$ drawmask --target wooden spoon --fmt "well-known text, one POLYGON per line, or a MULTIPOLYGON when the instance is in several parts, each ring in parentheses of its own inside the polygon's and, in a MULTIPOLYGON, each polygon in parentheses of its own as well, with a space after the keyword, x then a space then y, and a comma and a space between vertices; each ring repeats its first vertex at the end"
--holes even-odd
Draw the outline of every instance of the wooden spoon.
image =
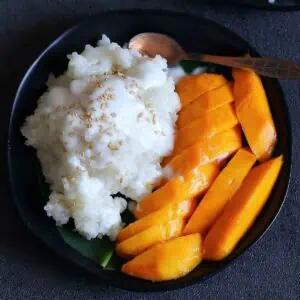
POLYGON ((196 54, 192 53, 188 54, 174 39, 166 35, 158 33, 141 33, 132 38, 129 43, 129 48, 138 50, 141 53, 153 57, 156 55, 160 55, 165 58, 170 65, 176 64, 183 60, 188 60, 212 63, 235 68, 250 68, 259 74, 267 77, 283 79, 300 79, 300 65, 286 60, 275 58, 252 57, 248 56, 242 57, 237 57, 219 56, 203 54, 200 53, 196 54))

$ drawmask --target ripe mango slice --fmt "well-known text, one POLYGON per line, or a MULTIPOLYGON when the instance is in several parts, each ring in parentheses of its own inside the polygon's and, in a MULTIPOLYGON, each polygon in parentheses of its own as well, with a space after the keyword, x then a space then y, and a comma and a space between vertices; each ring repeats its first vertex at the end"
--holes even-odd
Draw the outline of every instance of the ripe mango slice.
POLYGON ((209 229, 210 229, 221 214, 226 204, 232 197, 238 189, 246 176, 249 172, 256 161, 256 156, 251 152, 245 149, 240 149, 230 161, 226 167, 222 170, 200 203, 184 229, 184 234, 189 234, 198 232, 205 236, 209 229))
POLYGON ((184 77, 177 83, 176 87, 176 91, 180 97, 181 103, 182 108, 195 99, 201 95, 209 91, 224 85, 228 82, 223 75, 213 74, 202 74, 198 75, 189 75, 184 77))
POLYGON ((281 155, 280 157, 270 160, 252 169, 245 179, 240 188, 233 197, 226 205, 224 211, 208 233, 204 243, 205 252, 204 257, 207 260, 221 260, 230 254, 237 244, 254 222, 265 204, 269 196, 276 181, 283 163, 283 158, 281 155))
POLYGON ((247 140, 253 153, 254 153, 261 162, 271 157, 273 151, 277 140, 277 135, 276 130, 269 106, 266 94, 260 78, 253 70, 247 69, 233 69, 234 87, 233 91, 235 99, 236 110, 237 116, 244 132, 247 140))
POLYGON ((229 83, 220 87, 207 92, 201 95, 193 101, 184 107, 182 109, 179 113, 179 118, 178 116, 177 125, 179 129, 185 126, 189 123, 205 115, 206 113, 223 105, 233 102, 234 99, 232 91, 232 85, 229 83))
POLYGON ((180 219, 171 220, 166 223, 153 226, 131 237, 117 245, 116 249, 116 253, 120 256, 124 258, 130 258, 134 257, 138 255, 150 247, 156 244, 167 240, 176 237, 180 236, 184 227, 185 223, 184 219, 180 218, 180 219))
POLYGON ((179 278, 184 276, 195 268, 202 260, 202 244, 201 235, 196 233, 191 235, 184 236, 173 239, 161 244, 156 245, 141 254, 125 264, 123 266, 121 271, 131 276, 148 280, 157 281, 165 281, 179 278))
POLYGON ((231 104, 226 104, 222 106, 209 112, 202 117, 197 119, 186 126, 178 130, 176 136, 175 142, 175 146, 173 152, 173 156, 178 154, 189 147, 205 139, 210 138, 214 135, 232 128, 238 124, 238 120, 233 107, 231 104))
POLYGON ((206 165, 197 167, 194 169, 175 177, 168 182, 167 183, 139 202, 133 212, 136 218, 139 219, 169 204, 181 202, 184 199, 189 199, 200 195, 207 190, 208 187, 210 186, 217 176, 219 172, 219 167, 215 164, 208 164, 206 165))
POLYGON ((228 157, 242 147, 242 133, 240 128, 241 127, 237 126, 233 128, 215 135, 209 139, 205 139, 181 152, 178 155, 166 157, 162 162, 162 166, 166 166, 166 168, 172 168, 173 173, 177 174, 182 173, 182 169, 186 168, 186 165, 195 163, 199 165, 210 163, 220 158, 220 157, 224 159, 228 157))
POLYGON ((195 209, 198 203, 198 198, 192 198, 194 199, 184 200, 177 203, 168 205, 130 224, 121 230, 118 235, 117 240, 119 243, 153 226, 166 223, 177 218, 181 218, 185 219, 191 216, 195 209))

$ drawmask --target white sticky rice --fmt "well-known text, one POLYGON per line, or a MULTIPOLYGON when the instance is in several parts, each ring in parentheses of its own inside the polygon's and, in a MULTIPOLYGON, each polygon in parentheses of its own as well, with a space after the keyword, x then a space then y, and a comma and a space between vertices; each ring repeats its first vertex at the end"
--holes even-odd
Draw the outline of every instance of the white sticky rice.
POLYGON ((26 139, 26 144, 35 148, 46 179, 52 191, 45 209, 49 217, 53 217, 58 225, 64 225, 73 217, 77 231, 88 239, 108 235, 113 241, 123 225, 120 216, 128 204, 123 198, 111 196, 119 192, 137 202, 150 193, 162 174, 160 163, 163 157, 169 154, 173 149, 175 124, 180 106, 179 98, 174 89, 174 80, 168 76, 166 61, 159 56, 152 59, 142 56, 138 53, 121 47, 103 35, 96 48, 87 44, 82 54, 74 53, 68 56, 69 62, 67 71, 60 77, 50 76, 47 90, 38 101, 38 106, 33 115, 27 118, 21 130, 26 139))

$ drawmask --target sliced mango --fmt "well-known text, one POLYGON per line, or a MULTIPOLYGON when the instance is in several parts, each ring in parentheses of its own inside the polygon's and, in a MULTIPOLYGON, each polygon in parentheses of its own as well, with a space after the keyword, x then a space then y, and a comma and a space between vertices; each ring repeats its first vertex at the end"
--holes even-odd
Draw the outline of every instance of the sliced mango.
POLYGON ((116 253, 120 256, 124 258, 130 258, 134 257, 138 255, 150 247, 156 244, 181 235, 183 229, 185 224, 185 220, 181 218, 179 219, 171 220, 166 223, 153 226, 131 237, 117 245, 116 249, 116 253))
POLYGON ((277 135, 276 130, 269 106, 266 94, 260 78, 254 71, 247 69, 233 69, 234 85, 234 93, 237 117, 238 117, 247 140, 252 151, 261 162, 271 157, 273 151, 277 140, 277 135))
POLYGON ((165 281, 179 278, 184 276, 194 269, 202 260, 202 242, 200 233, 176 238, 155 246, 149 249, 125 264, 123 266, 121 270, 122 272, 135 277, 155 281, 165 281))
POLYGON ((223 75, 213 74, 202 74, 198 75, 189 75, 184 77, 177 83, 176 88, 177 93, 180 97, 181 103, 182 108, 195 99, 201 95, 209 91, 224 85, 228 82, 223 75))
POLYGON ((251 152, 245 149, 240 149, 231 160, 228 164, 221 172, 204 197, 201 201, 196 210, 188 222, 188 223, 184 229, 184 234, 189 234, 198 232, 205 236, 208 231, 213 225, 221 214, 226 204, 232 197, 238 189, 242 182, 253 166, 256 160, 256 156, 251 152))
POLYGON ((173 151, 173 155, 176 155, 191 146, 213 136, 214 135, 232 128, 238 124, 238 120, 235 113, 234 109, 231 104, 226 104, 222 106, 209 112, 202 117, 190 123, 186 126, 178 130, 176 136, 175 142, 175 146, 173 151))
POLYGON ((219 169, 218 165, 214 164, 208 164, 206 165, 197 167, 191 171, 187 172, 175 177, 168 182, 167 183, 139 202, 133 212, 136 218, 139 219, 165 206, 173 203, 177 203, 185 199, 189 199, 200 195, 205 192, 215 179, 219 173, 219 169))
MULTIPOLYGON (((242 133, 240 128, 241 127, 237 126, 233 128, 215 135, 209 139, 205 139, 181 152, 178 155, 166 157, 162 162, 162 166, 166 166, 168 168, 175 174, 182 173, 183 169, 185 169, 187 165, 194 164, 201 165, 212 162, 220 158, 224 159, 228 157, 242 147, 242 133)), ((168 174, 169 172, 165 172, 168 174)))
POLYGON ((265 204, 269 196, 276 181, 283 163, 283 158, 281 155, 280 157, 270 160, 252 169, 247 176, 239 189, 230 201, 226 205, 222 214, 218 219, 209 232, 204 242, 204 247, 205 251, 204 258, 207 260, 220 260, 229 255, 254 222, 265 204))
POLYGON ((220 87, 207 92, 201 95, 193 101, 184 107, 179 113, 177 124, 178 128, 181 128, 185 126, 189 123, 205 115, 206 113, 223 105, 233 102, 234 99, 232 91, 232 84, 228 83, 220 87))
POLYGON ((195 209, 198 203, 198 198, 192 198, 194 199, 184 200, 177 203, 168 205, 130 224, 121 230, 118 235, 117 240, 119 243, 149 228, 156 225, 164 224, 174 219, 181 218, 185 219, 191 216, 195 209))

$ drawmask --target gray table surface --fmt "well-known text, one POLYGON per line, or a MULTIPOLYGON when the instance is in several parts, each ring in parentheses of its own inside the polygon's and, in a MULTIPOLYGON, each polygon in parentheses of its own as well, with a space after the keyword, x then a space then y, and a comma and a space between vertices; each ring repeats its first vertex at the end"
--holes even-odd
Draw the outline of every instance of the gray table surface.
MULTIPOLYGON (((1 167, 0 234, 0 299, 145 299, 191 299, 195 298, 210 299, 300 299, 300 189, 298 180, 300 173, 300 158, 297 152, 300 146, 300 87, 299 82, 283 81, 282 84, 292 117, 294 148, 292 179, 287 200, 277 220, 262 240, 227 269, 203 283, 177 291, 154 294, 147 294, 127 292, 108 286, 61 259, 49 250, 26 230, 16 214, 7 192, 6 169, 1 167)), ((165 9, 192 13, 212 19, 236 32, 258 48, 260 54, 284 57, 300 62, 300 12, 280 13, 251 10, 230 5, 227 1, 175 0, 86 0, 47 0, 0 0, 0 93, 2 106, 1 112, 1 150, 5 145, 8 115, 17 86, 26 70, 42 49, 64 30, 89 15, 106 10, 139 8, 144 9, 165 9)), ((0 159, 4 159, 3 152, 0 159)))

